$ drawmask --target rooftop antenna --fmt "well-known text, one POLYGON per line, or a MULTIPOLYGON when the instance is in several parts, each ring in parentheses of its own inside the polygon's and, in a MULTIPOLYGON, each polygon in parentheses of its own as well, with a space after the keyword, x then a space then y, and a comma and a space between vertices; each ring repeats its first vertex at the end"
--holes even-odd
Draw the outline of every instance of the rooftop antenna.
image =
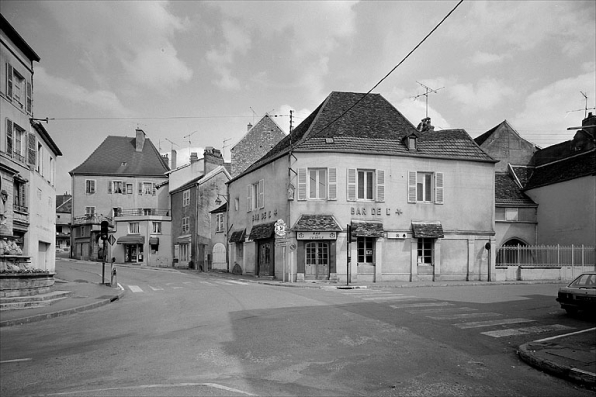
POLYGON ((425 117, 428 118, 428 99, 429 93, 436 93, 441 89, 445 88, 446 87, 442 87, 437 89, 433 89, 417 81, 416 81, 418 84, 425 88, 425 93, 421 94, 418 95, 413 97, 414 100, 422 96, 425 96, 425 117))
POLYGON ((252 121, 254 126, 255 119, 255 116, 257 116, 257 114, 252 107, 249 107, 251 110, 253 114, 253 119, 252 121))
POLYGON ((190 136, 191 136, 198 131, 194 131, 189 134, 184 136, 183 138, 189 138, 188 142, 189 144, 189 157, 191 153, 190 154, 191 148, 191 143, 190 136))
POLYGON ((179 145, 167 138, 164 139, 171 143, 171 149, 173 152, 173 145, 179 146, 179 145))
MULTIPOLYGON (((566 118, 568 114, 573 112, 584 111, 584 119, 588 117, 587 116, 588 110, 591 110, 596 109, 596 108, 592 107, 593 108, 588 108, 588 97, 585 92, 580 91, 585 100, 585 105, 584 109, 579 109, 567 111, 565 116, 566 118)), ((576 127, 570 127, 572 128, 567 128, 569 129, 574 128, 576 127)))

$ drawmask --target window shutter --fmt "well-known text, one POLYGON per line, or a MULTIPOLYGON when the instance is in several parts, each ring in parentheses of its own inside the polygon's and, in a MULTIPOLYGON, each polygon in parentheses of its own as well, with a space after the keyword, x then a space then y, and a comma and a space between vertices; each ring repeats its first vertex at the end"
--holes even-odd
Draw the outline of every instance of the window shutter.
POLYGON ((11 120, 7 118, 7 132, 6 149, 6 153, 11 157, 12 157, 13 147, 13 124, 11 120))
POLYGON ((416 197, 417 199, 416 191, 417 173, 414 171, 409 171, 408 174, 408 203, 416 203, 416 197))
POLYGON ((31 114, 32 102, 32 93, 31 84, 28 80, 26 83, 26 109, 27 113, 31 114))
POLYGON ((377 176, 377 194, 376 201, 379 202, 384 202, 385 200, 385 185, 384 170, 376 170, 377 176))
POLYGON ((112 194, 112 189, 113 181, 108 181, 108 194, 112 194))
POLYGON ((347 176, 347 201, 356 201, 356 169, 348 169, 347 176))
POLYGON ((435 175, 435 204, 443 204, 444 202, 444 176, 442 172, 437 172, 435 175))
POLYGON ((306 200, 307 196, 307 172, 306 168, 299 168, 298 171, 298 200, 306 200))
POLYGON ((155 196, 156 194, 156 187, 155 183, 152 183, 152 195, 155 196))
POLYGON ((252 202, 252 185, 248 184, 250 185, 247 185, 247 212, 251 212, 252 210, 253 205, 252 202))
POLYGON ((89 192, 90 194, 94 194, 95 192, 95 180, 89 180, 89 192))
POLYGON ((142 189, 143 187, 142 182, 138 182, 138 194, 141 195, 142 195, 143 191, 142 193, 142 189))
POLYGON ((29 164, 35 165, 37 160, 36 155, 37 154, 36 149, 36 139, 35 134, 29 132, 28 137, 28 150, 29 164))
POLYGON ((257 202, 258 204, 258 208, 264 208, 264 179, 261 179, 258 184, 258 198, 257 202))
POLYGON ((8 63, 6 63, 6 92, 8 99, 12 101, 13 91, 13 70, 12 66, 8 63))
POLYGON ((329 168, 328 171, 328 200, 337 200, 337 168, 329 168))

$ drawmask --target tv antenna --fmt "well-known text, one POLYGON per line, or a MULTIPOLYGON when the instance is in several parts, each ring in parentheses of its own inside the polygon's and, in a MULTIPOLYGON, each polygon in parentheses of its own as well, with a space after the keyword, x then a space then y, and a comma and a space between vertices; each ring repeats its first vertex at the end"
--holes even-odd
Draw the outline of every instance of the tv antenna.
POLYGON ((428 97, 430 93, 437 93, 437 92, 446 87, 436 88, 438 89, 433 89, 417 81, 416 80, 417 83, 423 87, 424 87, 425 91, 423 94, 420 94, 411 98, 415 100, 421 96, 425 96, 425 117, 428 118, 428 97))
POLYGON ((258 116, 256 112, 255 112, 253 108, 249 106, 249 107, 251 110, 253 114, 253 118, 252 122, 254 126, 255 119, 255 116, 259 117, 258 116))
POLYGON ((194 131, 190 133, 189 134, 184 136, 183 138, 190 138, 188 139, 189 147, 189 155, 190 157, 191 145, 191 141, 190 137, 195 133, 198 131, 194 131))
POLYGON ((179 145, 167 138, 164 139, 171 143, 171 149, 173 152, 173 145, 179 146, 179 145))
POLYGON ((588 107, 588 98, 587 94, 581 91, 580 92, 585 100, 585 104, 584 109, 579 109, 567 111, 565 116, 566 118, 568 114, 574 112, 584 111, 584 119, 588 117, 587 116, 588 110, 591 110, 596 109, 595 107, 589 108, 588 107))

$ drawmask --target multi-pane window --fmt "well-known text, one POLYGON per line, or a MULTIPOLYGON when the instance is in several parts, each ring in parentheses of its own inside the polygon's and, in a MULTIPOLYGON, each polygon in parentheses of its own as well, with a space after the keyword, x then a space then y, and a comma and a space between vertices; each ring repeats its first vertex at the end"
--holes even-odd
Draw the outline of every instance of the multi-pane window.
POLYGON ((354 201, 358 200, 365 201, 369 201, 384 202, 385 190, 385 175, 384 170, 379 169, 375 170, 361 169, 347 169, 347 201, 354 201))
POLYGON ((14 179, 13 190, 14 195, 13 198, 13 207, 15 211, 22 212, 28 212, 28 209, 26 201, 26 197, 25 193, 26 191, 26 187, 25 183, 20 180, 14 179))
POLYGON ((187 190, 183 191, 183 206, 187 206, 190 205, 190 190, 187 190))
POLYGON ((14 69, 10 63, 6 63, 6 95, 7 99, 20 108, 25 109, 27 113, 31 113, 31 106, 32 102, 31 99, 32 91, 30 82, 26 80, 24 76, 19 73, 16 69, 14 69))
POLYGON ((329 264, 329 244, 325 242, 308 242, 305 247, 306 261, 306 265, 325 265, 329 264))
POLYGON ((189 223, 190 218, 188 217, 183 217, 182 220, 182 232, 185 233, 190 231, 190 221, 189 223))
POLYGON ((126 186, 126 194, 133 194, 133 184, 129 183, 127 183, 126 186))
POLYGON ((112 181, 112 192, 115 194, 123 194, 124 192, 124 182, 122 181, 112 181))
POLYGON ((95 189, 96 181, 94 180, 85 180, 85 190, 86 194, 93 194, 95 193, 95 189))
POLYGON ((152 222, 152 233, 156 234, 160 234, 161 232, 161 222, 152 222))
POLYGON ((262 179, 256 183, 247 185, 247 210, 248 212, 259 209, 264 208, 264 180, 262 179))
POLYGON ((374 238, 368 237, 357 237, 357 262, 360 264, 374 264, 374 250, 375 242, 374 238))
POLYGON ((154 184, 150 182, 143 182, 142 187, 143 194, 148 195, 150 195, 154 193, 154 184))
POLYGON ((433 265, 433 243, 434 243, 433 239, 423 238, 419 238, 417 242, 417 261, 419 265, 433 265))
POLYGON ((368 170, 358 170, 357 189, 358 187, 358 196, 357 196, 359 200, 373 200, 374 178, 374 171, 368 170))
POLYGON ((414 203, 418 202, 427 203, 443 204, 444 196, 443 173, 439 172, 420 172, 410 171, 408 174, 408 203, 414 203))
POLYGON ((86 206, 85 209, 85 214, 87 217, 91 217, 94 216, 95 212, 95 206, 86 206))
POLYGON ((309 199, 327 199, 327 169, 308 169, 309 183, 309 199))
POLYGON ((129 222, 129 228, 128 233, 131 234, 138 234, 140 233, 139 228, 139 223, 137 222, 129 222))
POLYGON ((216 232, 224 232, 224 215, 223 213, 220 213, 216 214, 216 232))

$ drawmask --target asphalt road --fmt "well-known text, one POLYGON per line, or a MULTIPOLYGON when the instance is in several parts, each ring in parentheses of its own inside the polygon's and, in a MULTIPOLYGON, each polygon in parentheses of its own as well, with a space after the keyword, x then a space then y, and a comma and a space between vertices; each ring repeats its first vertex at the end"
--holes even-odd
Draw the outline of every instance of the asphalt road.
MULTIPOLYGON (((25 395, 74 395, 81 396, 244 395, 307 396, 318 395, 437 396, 594 396, 592 392, 538 371, 519 360, 515 353, 517 346, 528 341, 593 327, 594 319, 567 316, 554 301, 557 285, 539 285, 351 290, 288 288, 218 278, 198 273, 119 268, 118 281, 127 292, 123 299, 98 309, 31 324, 1 328, 0 361, 12 360, 0 366, 0 392, 2 396, 25 395)), ((101 264, 58 263, 58 266, 73 266, 82 274, 101 274, 101 264)))

